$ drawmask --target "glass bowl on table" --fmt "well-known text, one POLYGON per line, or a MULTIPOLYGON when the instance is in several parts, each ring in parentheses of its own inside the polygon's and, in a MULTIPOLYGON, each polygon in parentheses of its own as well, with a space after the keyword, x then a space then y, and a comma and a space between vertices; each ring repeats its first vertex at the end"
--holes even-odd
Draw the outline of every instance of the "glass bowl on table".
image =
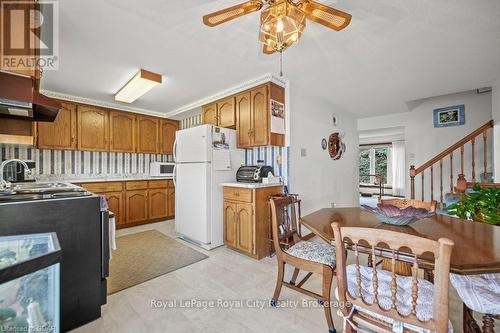
POLYGON ((411 206, 404 208, 400 208, 393 205, 387 204, 379 204, 375 207, 365 205, 361 205, 365 210, 373 214, 382 222, 387 224, 401 226, 405 226, 413 223, 418 220, 428 218, 434 215, 434 213, 422 208, 416 208, 411 206))

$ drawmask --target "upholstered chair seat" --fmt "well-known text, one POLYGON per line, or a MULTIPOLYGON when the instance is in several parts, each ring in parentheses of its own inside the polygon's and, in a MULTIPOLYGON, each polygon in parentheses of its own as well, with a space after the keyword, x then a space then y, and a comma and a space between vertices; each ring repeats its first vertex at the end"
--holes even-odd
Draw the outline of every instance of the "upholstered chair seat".
POLYGON ((453 286, 466 306, 476 312, 484 314, 495 315, 493 316, 500 315, 500 274, 496 273, 490 274, 466 275, 450 274, 450 279, 453 286))
POLYGON ((323 243, 318 243, 307 241, 302 241, 297 243, 285 251, 287 253, 298 258, 319 263, 335 267, 335 249, 333 246, 323 243))

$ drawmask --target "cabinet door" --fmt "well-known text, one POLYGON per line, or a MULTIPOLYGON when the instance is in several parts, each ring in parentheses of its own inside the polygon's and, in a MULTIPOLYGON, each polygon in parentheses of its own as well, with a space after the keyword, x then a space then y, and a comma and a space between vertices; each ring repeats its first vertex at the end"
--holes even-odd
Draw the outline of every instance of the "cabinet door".
POLYGON ((136 115, 129 113, 110 111, 110 150, 117 152, 134 152, 136 149, 136 137, 135 133, 136 125, 136 115))
POLYGON ((36 122, 37 130, 37 147, 45 149, 76 150, 76 123, 77 125, 76 105, 66 103, 62 103, 62 107, 59 112, 57 117, 54 122, 36 122))
POLYGON ((224 204, 224 240, 225 244, 237 248, 237 212, 236 214, 237 204, 225 201, 224 204))
POLYGON ((143 153, 157 153, 159 149, 159 119, 151 117, 143 116, 137 116, 138 147, 137 151, 143 153))
POLYGON ((217 108, 216 103, 211 103, 213 104, 206 105, 202 107, 202 120, 203 124, 209 124, 216 125, 216 127, 218 123, 217 120, 217 108))
POLYGON ((127 223, 135 223, 145 221, 148 219, 148 190, 137 190, 135 191, 129 191, 125 192, 126 200, 126 219, 127 223))
POLYGON ((217 102, 217 112, 218 126, 223 127, 230 128, 234 128, 236 125, 235 101, 235 97, 229 97, 217 102))
POLYGON ((247 93, 237 94, 235 101, 235 105, 237 121, 237 146, 240 148, 251 147, 252 143, 251 137, 252 119, 250 100, 250 92, 245 92, 247 93))
POLYGON ((167 216, 171 217, 175 216, 175 188, 168 188, 167 191, 168 195, 167 200, 167 216))
POLYGON ((149 210, 149 219, 157 219, 164 218, 168 216, 168 204, 167 206, 168 196, 167 189, 154 189, 149 191, 149 198, 148 202, 149 210))
POLYGON ((161 120, 160 125, 160 153, 163 154, 173 155, 173 147, 175 139, 175 134, 179 126, 177 121, 169 120, 161 120))
POLYGON ((36 1, 32 0, 26 1, 18 1, 18 5, 15 1, 2 1, 0 3, 0 16, 2 19, 2 26, 0 29, 2 36, 2 49, 0 53, 0 70, 29 76, 37 78, 40 78, 40 70, 36 68, 38 63, 40 44, 40 28, 33 28, 33 25, 37 23, 42 19, 36 6, 36 1), (9 23, 10 33, 5 33, 2 31, 9 23), (27 5, 29 5, 29 17, 23 14, 26 13, 27 5), (19 15, 15 15, 16 12, 21 14, 22 19, 19 19, 19 15), (8 22, 6 18, 10 18, 8 22))
POLYGON ((237 218, 238 222, 237 243, 237 248, 248 253, 253 253, 253 224, 253 206, 250 204, 237 204, 237 218))
POLYGON ((262 86, 256 88, 251 91, 251 98, 252 120, 252 142, 253 146, 257 146, 268 145, 269 141, 269 123, 268 125, 269 117, 269 105, 268 107, 269 102, 267 90, 267 86, 262 86))
POLYGON ((77 112, 78 143, 77 144, 78 150, 95 151, 109 151, 109 112, 100 108, 88 106, 78 106, 77 112))
POLYGON ((125 224, 126 222, 124 218, 125 216, 123 201, 123 192, 108 192, 103 194, 106 196, 109 208, 109 211, 113 212, 115 216, 115 221, 117 226, 120 225, 125 224))

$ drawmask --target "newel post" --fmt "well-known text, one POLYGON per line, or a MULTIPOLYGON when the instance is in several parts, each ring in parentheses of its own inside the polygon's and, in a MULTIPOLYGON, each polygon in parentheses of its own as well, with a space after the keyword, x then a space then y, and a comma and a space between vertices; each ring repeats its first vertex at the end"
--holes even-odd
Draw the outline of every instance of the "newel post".
POLYGON ((416 166, 412 165, 410 167, 410 173, 409 171, 410 177, 410 183, 411 195, 411 199, 415 199, 415 167, 416 166))
POLYGON ((463 197, 462 196, 465 192, 467 188, 467 182, 464 174, 459 174, 458 177, 456 189, 459 198, 463 197))

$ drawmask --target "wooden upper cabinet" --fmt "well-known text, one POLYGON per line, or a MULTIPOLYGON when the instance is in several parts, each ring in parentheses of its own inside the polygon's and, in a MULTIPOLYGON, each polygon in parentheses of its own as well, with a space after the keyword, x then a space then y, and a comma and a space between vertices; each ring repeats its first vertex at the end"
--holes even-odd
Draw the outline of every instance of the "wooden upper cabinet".
POLYGON ((137 151, 141 153, 157 153, 159 150, 159 126, 160 122, 158 118, 151 117, 139 115, 137 117, 137 151))
POLYGON ((173 147, 177 130, 179 129, 179 125, 177 121, 171 120, 160 120, 160 148, 159 152, 162 154, 166 154, 173 155, 173 147))
POLYGON ((217 126, 217 104, 215 103, 211 103, 213 104, 209 104, 202 107, 202 123, 205 124, 211 124, 217 126))
POLYGON ((251 91, 252 124, 251 137, 253 146, 261 146, 269 144, 269 119, 270 117, 269 112, 268 86, 261 86, 256 88, 251 91))
MULTIPOLYGON (((2 24, 6 26, 6 24, 10 25, 10 33, 2 33, 2 50, 0 53, 0 70, 29 76, 40 79, 40 70, 35 67, 38 62, 39 54, 41 29, 37 28, 33 29, 34 23, 41 19, 39 11, 36 10, 37 5, 35 0, 29 0, 27 1, 21 1, 17 4, 13 1, 0 1, 0 15, 5 21, 2 20, 2 24), (26 12, 28 4, 31 10, 29 19, 18 19, 12 14, 16 11, 22 15, 26 12), (7 55, 7 48, 12 48, 16 55, 7 55), (11 18, 8 23, 6 19, 7 17, 11 18)), ((5 27, 3 26, 0 31, 5 27)))
POLYGON ((136 118, 135 114, 130 113, 122 112, 111 111, 109 116, 110 122, 110 151, 119 152, 135 152, 136 148, 136 118))
POLYGON ((95 151, 109 151, 109 111, 95 107, 89 106, 78 106, 77 111, 78 144, 77 145, 78 150, 95 151))
POLYGON ((284 146, 285 142, 285 134, 271 133, 271 126, 270 103, 271 99, 281 103, 285 103, 285 93, 284 88, 272 83, 268 83, 254 88, 246 92, 236 95, 235 105, 237 121, 236 127, 237 131, 237 144, 238 148, 246 148, 260 146, 284 146))
POLYGON ((246 92, 237 95, 235 101, 237 121, 237 146, 241 148, 248 147, 252 146, 251 134, 252 124, 252 114, 250 102, 250 92, 246 92))
POLYGON ((76 139, 77 129, 76 131, 77 122, 76 105, 67 103, 62 103, 62 107, 59 112, 57 117, 54 122, 36 122, 37 142, 37 148, 48 149, 75 150, 77 144, 76 139))
POLYGON ((226 98, 217 102, 217 125, 221 127, 230 128, 234 128, 236 125, 235 99, 233 95, 232 97, 226 98))

